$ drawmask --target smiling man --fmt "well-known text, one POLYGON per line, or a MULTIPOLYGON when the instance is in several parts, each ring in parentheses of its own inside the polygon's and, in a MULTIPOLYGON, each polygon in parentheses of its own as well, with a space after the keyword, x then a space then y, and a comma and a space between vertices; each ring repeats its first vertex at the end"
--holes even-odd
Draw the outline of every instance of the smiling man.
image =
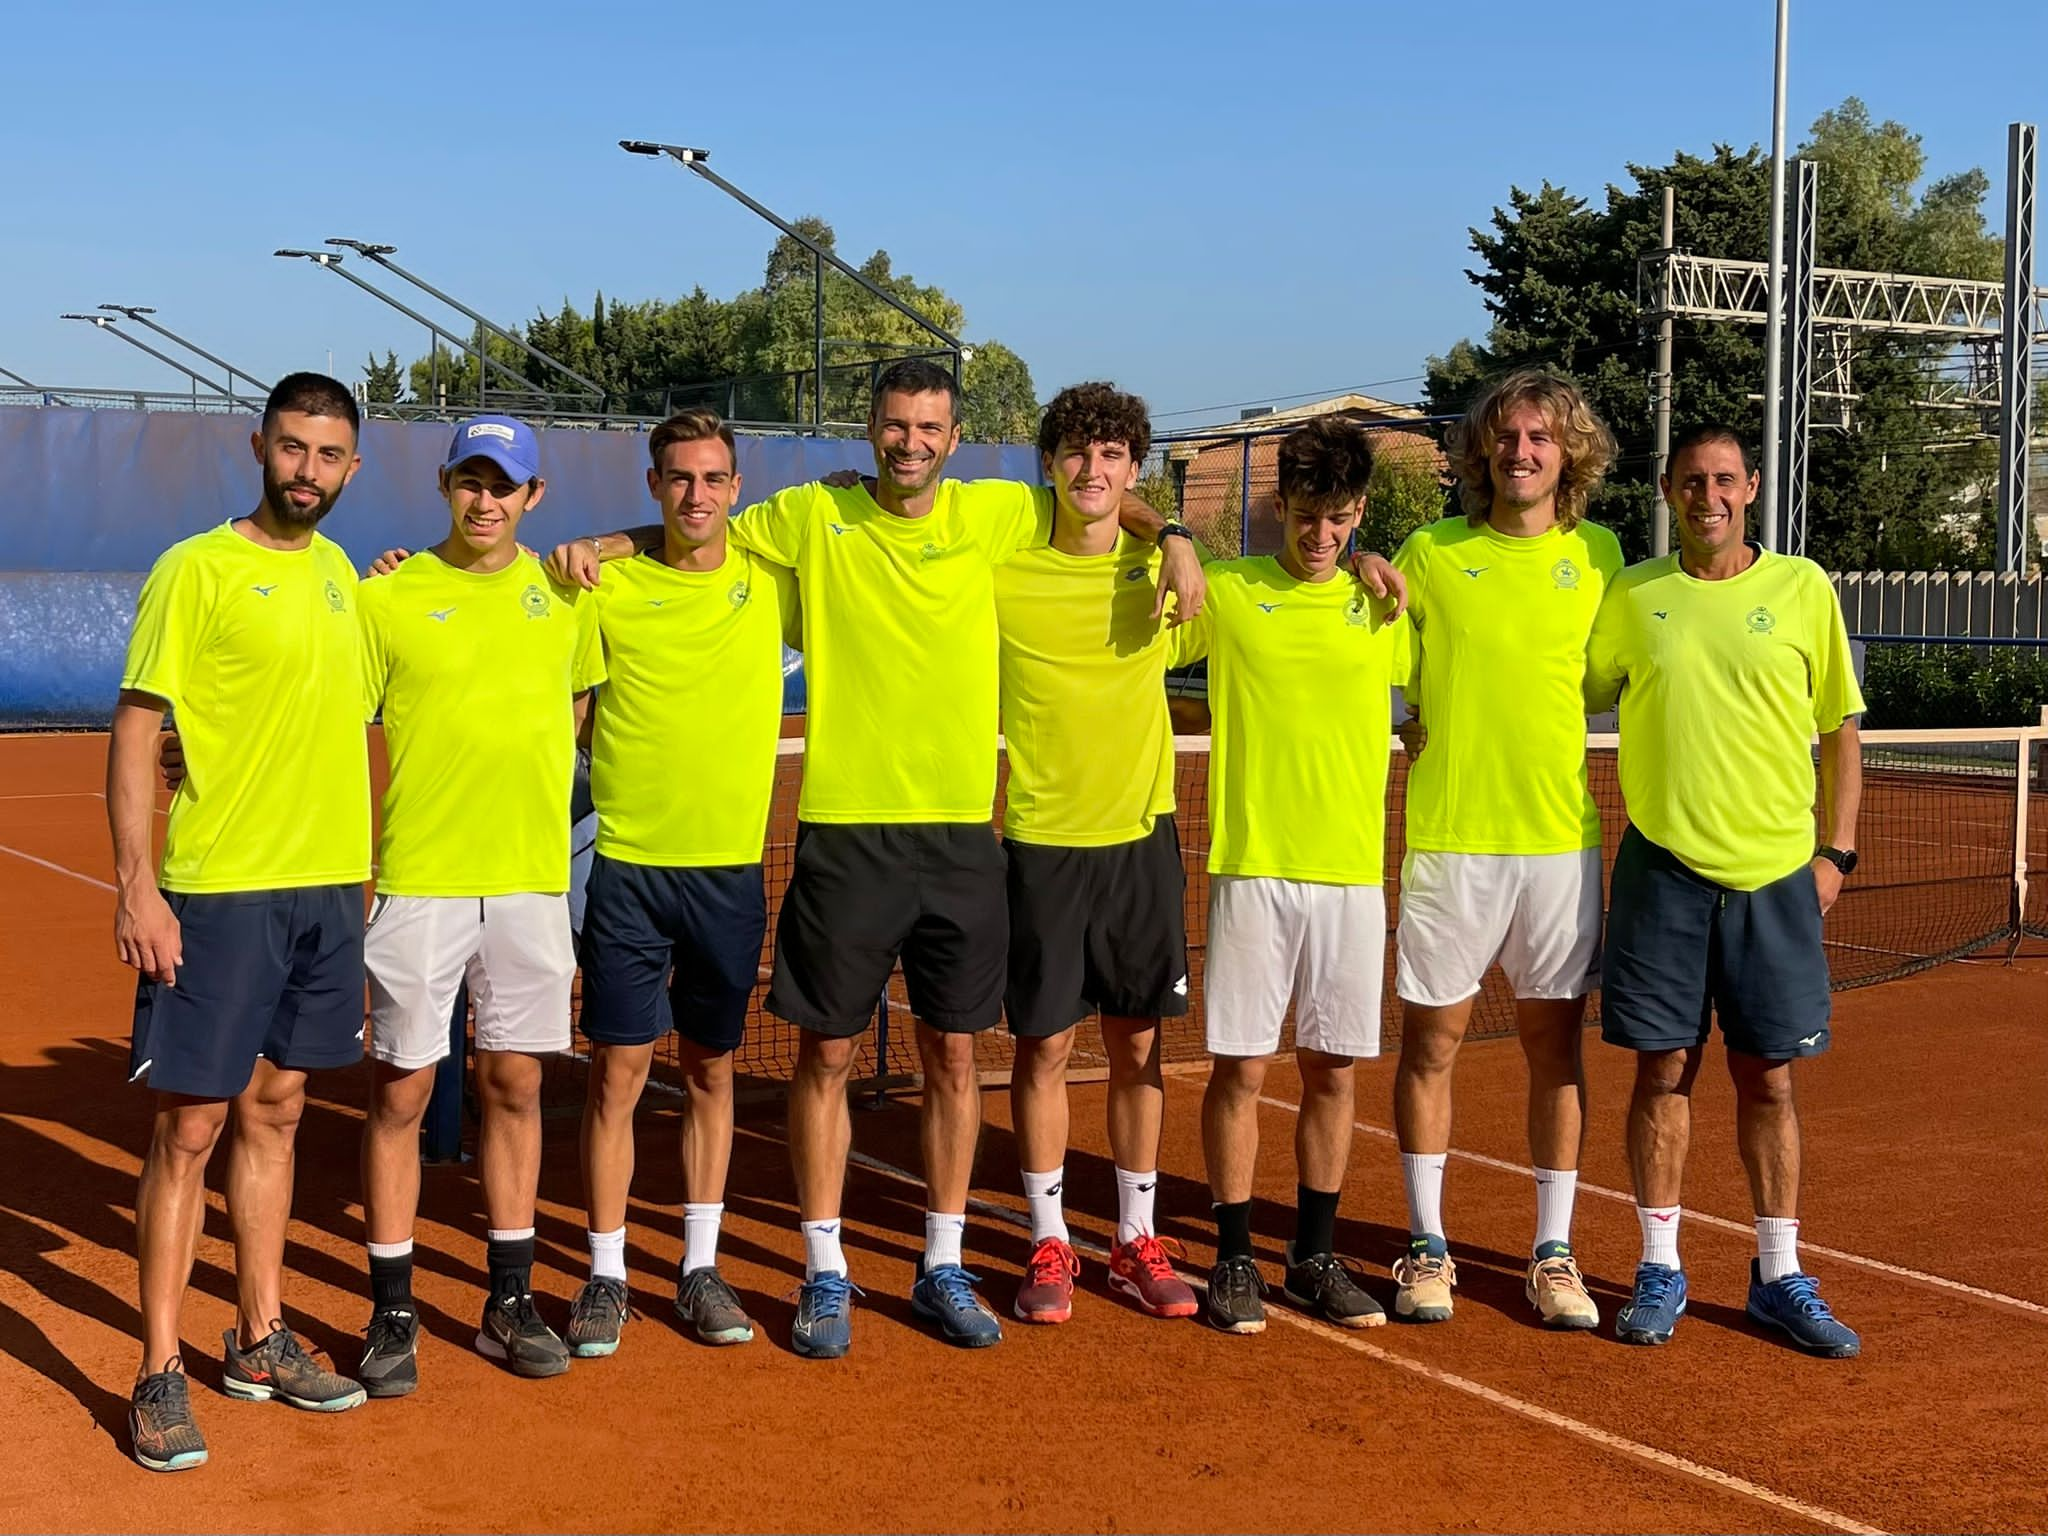
POLYGON ((1361 516, 1373 465, 1370 438, 1352 422, 1326 416, 1289 433, 1279 444, 1276 508, 1284 534, 1280 554, 1213 564, 1204 614, 1175 634, 1173 666, 1209 657, 1212 722, 1206 1031, 1213 1068, 1202 1106, 1203 1140, 1219 1238, 1206 1309, 1212 1326, 1237 1334, 1263 1330, 1265 1285, 1252 1252, 1251 1217, 1260 1096, 1292 1002, 1302 1101, 1295 1139, 1298 1185, 1295 1236, 1287 1247, 1283 1296, 1314 1317, 1352 1329, 1384 1323, 1386 1314, 1334 1253, 1336 1215, 1354 1131, 1354 1063, 1378 1055, 1386 909, 1382 893, 1391 688, 1409 680, 1410 625, 1343 571, 1342 558, 1361 516))
POLYGON ((370 826, 356 578, 343 551, 316 531, 358 468, 358 409, 346 386, 319 374, 294 373, 274 386, 251 444, 263 487, 256 510, 172 546, 154 564, 139 599, 110 736, 106 796, 117 880, 115 934, 120 959, 138 970, 131 1075, 154 1093, 154 1117, 135 1207, 143 1357, 130 1405, 131 1453, 150 1470, 179 1471, 207 1460, 184 1374, 179 1316, 206 1210, 205 1167, 232 1111, 235 1128, 225 1190, 235 1249, 236 1326, 227 1331, 221 1382, 228 1395, 333 1413, 362 1403, 363 1388, 317 1363, 282 1321, 283 1256, 292 1197, 295 1140, 310 1070, 351 1064, 362 1057, 363 881, 368 877, 370 826), (184 735, 190 770, 172 800, 161 863, 152 859, 157 741, 167 707, 184 735))
POLYGON ((1602 1016, 1604 1038, 1638 1053, 1627 1135, 1644 1249, 1630 1301, 1616 1316, 1617 1335, 1634 1344, 1666 1343, 1687 1307, 1688 1283, 1679 1255, 1680 1193, 1690 1129, 1690 1097, 1714 1018, 1719 1018, 1736 1095, 1737 1142, 1753 1195, 1757 1244, 1748 1289, 1747 1314, 1812 1354, 1840 1359, 1860 1352, 1859 1336, 1836 1319, 1796 1256, 1802 1148, 1793 1090, 1793 1063, 1828 1048, 1831 999, 1821 922, 1854 867, 1862 764, 1856 717, 1863 708, 1838 598, 1818 565, 1747 541, 1746 516, 1760 485, 1747 445, 1729 428, 1708 424, 1685 433, 1673 447, 1662 488, 1678 523, 1679 551, 1626 569, 1606 597, 1591 635, 1586 699, 1594 710, 1620 705, 1620 776, 1630 822, 1613 866, 1602 1016), (1819 841, 1816 837, 1814 734, 1818 735, 1819 841))
POLYGON ((569 1350, 535 1310, 531 1289, 540 1144, 541 1057, 568 1049, 574 957, 569 928, 567 815, 577 732, 591 686, 604 678, 594 602, 581 590, 557 586, 516 541, 520 522, 546 494, 535 433, 512 417, 481 416, 457 426, 438 482, 452 521, 443 541, 361 586, 367 702, 382 708, 391 772, 383 802, 375 903, 365 943, 372 1010, 373 1083, 362 1153, 372 1310, 360 1375, 371 1396, 399 1396, 417 1387, 418 1310, 412 1294, 413 1236, 420 1187, 419 1134, 438 1062, 450 1051, 449 1014, 465 981, 472 997, 481 1121, 479 1162, 488 1227, 488 1285, 476 1347, 521 1377, 549 1377, 569 1368, 569 1350))
POLYGON ((1396 1263, 1396 1315, 1407 1322, 1442 1322, 1452 1315, 1455 1271, 1445 1236, 1443 1182, 1452 1129, 1452 1071, 1485 973, 1498 961, 1515 993, 1517 1027, 1528 1072, 1527 1140, 1536 1175, 1536 1218, 1524 1294, 1547 1327, 1586 1330, 1599 1321, 1569 1244, 1586 1092, 1580 1041, 1587 994, 1598 978, 1602 821, 1587 781, 1583 684, 1587 638, 1607 584, 1623 566, 1617 539, 1583 515, 1614 454, 1613 439, 1574 385, 1552 374, 1522 369, 1482 393, 1449 435, 1461 511, 1413 533, 1395 559, 1407 576, 1418 655, 1414 705, 1426 737, 1408 777, 1396 983, 1404 1008, 1394 1108, 1410 1217, 1410 1250, 1396 1263))

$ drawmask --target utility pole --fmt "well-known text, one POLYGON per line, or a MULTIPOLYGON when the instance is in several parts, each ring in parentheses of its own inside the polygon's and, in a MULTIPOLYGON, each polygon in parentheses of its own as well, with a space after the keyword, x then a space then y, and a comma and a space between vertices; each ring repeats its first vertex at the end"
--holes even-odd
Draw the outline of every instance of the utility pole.
POLYGON ((1769 227, 1766 259, 1769 269, 1761 472, 1762 510, 1761 542, 1765 549, 1778 549, 1783 327, 1785 290, 1783 262, 1784 254, 1786 80, 1789 0, 1777 0, 1769 227))
MULTIPOLYGON (((1671 439, 1671 418, 1675 383, 1673 375, 1673 317, 1667 308, 1659 321, 1653 394, 1655 458, 1652 486, 1657 502, 1653 517, 1652 554, 1658 558, 1670 553, 1670 512, 1661 492, 1661 482, 1667 470, 1671 439)), ((1675 192, 1667 183, 1662 192, 1661 248, 1668 253, 1675 245, 1675 192)))

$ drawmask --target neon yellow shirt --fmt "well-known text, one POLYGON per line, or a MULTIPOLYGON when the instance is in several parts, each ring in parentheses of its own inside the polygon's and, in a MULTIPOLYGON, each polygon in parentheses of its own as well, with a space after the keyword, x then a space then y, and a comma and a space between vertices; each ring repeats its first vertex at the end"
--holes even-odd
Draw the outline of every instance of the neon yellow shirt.
POLYGON ((1167 628, 1152 616, 1160 557, 1156 547, 1123 536, 1112 553, 1074 557, 1047 546, 1026 550, 996 570, 995 589, 999 624, 1001 717, 1009 762, 1003 836, 1037 844, 1100 847, 1147 836, 1157 817, 1174 810, 1174 750, 1163 679, 1170 651, 1167 628))
POLYGON ((1838 599, 1824 573, 1811 560, 1759 551, 1748 569, 1727 580, 1701 581, 1684 573, 1675 554, 1630 566, 1615 582, 1597 618, 1589 650, 1587 703, 1597 711, 1620 701, 1620 779, 1630 819, 1645 836, 1708 880, 1735 890, 1754 891, 1809 863, 1816 845, 1814 735, 1833 732, 1864 708, 1838 599))
POLYGON ((229 523, 174 544, 156 561, 141 591, 120 685, 170 703, 185 755, 187 776, 172 801, 160 879, 165 890, 188 893, 257 891, 362 882, 370 871, 369 773, 362 701, 356 577, 342 549, 317 533, 305 550, 281 551, 256 545, 229 523))
POLYGON ((977 822, 992 818, 998 729, 997 638, 992 569, 1018 551, 1050 537, 1052 493, 1014 481, 941 482, 932 512, 916 520, 887 513, 860 487, 797 486, 750 507, 734 521, 732 539, 771 563, 797 571, 801 596, 808 697, 807 741, 799 817, 819 823, 977 822))
POLYGON ((1199 616, 1172 633, 1174 667, 1208 656, 1212 729, 1209 771, 1210 873, 1349 885, 1381 885, 1386 861, 1385 797, 1390 755, 1392 687, 1406 683, 1412 664, 1411 630, 1406 618, 1386 619, 1389 604, 1372 599, 1347 573, 1321 583, 1298 582, 1272 557, 1251 557, 1210 565, 1206 605, 1199 616))
POLYGON ((654 867, 736 866, 760 863, 774 785, 783 693, 782 640, 795 612, 795 582, 790 573, 728 545, 722 567, 710 572, 677 571, 652 553, 605 566, 596 597, 608 676, 598 698, 592 750, 592 793, 600 815, 596 849, 607 857, 654 867))
POLYGON ((1587 639, 1606 588, 1624 564, 1617 539, 1605 528, 1582 522, 1568 532, 1554 527, 1535 538, 1513 538, 1457 515, 1415 530, 1393 562, 1407 577, 1418 661, 1410 704, 1419 706, 1428 741, 1411 768, 1406 789, 1405 840, 1411 849, 1538 856, 1601 846, 1601 816, 1588 786, 1583 688, 1587 639))
POLYGON ((605 677, 594 602, 580 589, 554 586, 533 556, 522 553, 500 572, 477 574, 452 567, 428 550, 362 585, 365 684, 371 705, 381 704, 391 773, 382 804, 376 885, 380 894, 441 897, 565 892, 569 878, 568 814, 575 759, 574 697, 605 677))

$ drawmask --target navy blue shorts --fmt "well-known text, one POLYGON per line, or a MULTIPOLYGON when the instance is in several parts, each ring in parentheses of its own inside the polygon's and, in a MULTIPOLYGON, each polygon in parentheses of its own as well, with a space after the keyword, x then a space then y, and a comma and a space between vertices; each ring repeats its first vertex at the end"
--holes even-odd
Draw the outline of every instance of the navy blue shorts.
POLYGON ((1073 847, 1005 840, 1010 933, 1005 1011, 1012 1035, 1045 1039, 1063 1032, 1095 1012, 1135 1018, 1179 1017, 1187 1012, 1188 975, 1184 903, 1185 877, 1174 818, 1159 816, 1149 836, 1114 845, 1073 847))
POLYGON ((169 987, 143 977, 137 986, 130 1077, 157 1091, 208 1099, 232 1099, 249 1085, 258 1056, 288 1070, 306 1071, 350 1065, 362 1059, 365 1016, 364 891, 360 883, 245 893, 164 893, 181 926, 182 960, 169 987))
POLYGON ((650 1044, 673 1030, 712 1054, 734 1050, 742 1041, 749 1003, 759 975, 767 918, 762 866, 678 867, 643 866, 599 855, 593 862, 581 939, 583 1033, 597 1044, 631 1046, 650 1044))
POLYGON ((1705 1043, 1716 1014, 1729 1050, 1773 1061, 1818 1055, 1830 1044, 1831 995, 1815 880, 1807 865, 1753 892, 1735 891, 1706 880, 1630 826, 1620 843, 1611 879, 1601 1005, 1603 1037, 1610 1043, 1645 1052, 1687 1049, 1705 1043))
POLYGON ((778 918, 770 1011, 815 1034, 846 1039, 860 1034, 873 1022, 879 1000, 900 955, 912 1011, 919 1020, 941 1032, 970 1033, 992 1028, 1001 1017, 1008 949, 1005 858, 989 823, 828 824, 799 821, 792 876, 778 918))

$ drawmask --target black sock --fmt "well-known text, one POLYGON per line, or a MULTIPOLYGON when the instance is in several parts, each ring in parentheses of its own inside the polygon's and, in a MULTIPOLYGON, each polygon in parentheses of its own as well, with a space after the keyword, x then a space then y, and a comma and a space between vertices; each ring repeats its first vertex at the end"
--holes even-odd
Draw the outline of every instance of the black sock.
POLYGON ((413 1258, 409 1250, 405 1255, 394 1257, 369 1256, 369 1276, 373 1308, 378 1311, 415 1309, 412 1294, 413 1258))
POLYGON ((1235 1257, 1252 1258, 1253 1254, 1251 1235, 1251 1200, 1238 1202, 1216 1203, 1212 1207, 1218 1230, 1218 1261, 1235 1257))
POLYGON ((1339 1193, 1315 1191, 1305 1185, 1297 1185, 1297 1225, 1293 1248, 1296 1261, 1315 1255, 1332 1253, 1334 1247, 1334 1229, 1339 1193))
POLYGON ((535 1253, 535 1238, 530 1235, 519 1239, 489 1239, 487 1245, 487 1264, 492 1295, 497 1298, 523 1295, 531 1290, 530 1275, 535 1253))

